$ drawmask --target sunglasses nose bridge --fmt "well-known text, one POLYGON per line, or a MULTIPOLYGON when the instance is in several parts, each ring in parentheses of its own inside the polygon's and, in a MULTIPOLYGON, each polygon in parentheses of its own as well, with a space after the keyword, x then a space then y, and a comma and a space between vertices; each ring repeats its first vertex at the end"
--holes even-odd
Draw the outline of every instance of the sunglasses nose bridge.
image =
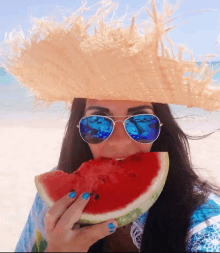
POLYGON ((116 136, 117 140, 119 135, 121 139, 123 134, 124 136, 125 133, 126 137, 128 134, 125 128, 125 121, 127 120, 127 116, 124 120, 118 120, 112 119, 113 123, 113 126, 111 135, 115 135, 116 134, 115 138, 116 136), (124 130, 120 129, 119 125, 117 128, 117 131, 115 127, 116 126, 116 122, 122 122, 122 124, 123 129, 124 130), (123 130, 125 132, 123 133, 122 133, 123 130), (119 127, 119 130, 118 128, 119 127))
POLYGON ((124 120, 114 120, 114 124, 115 123, 119 121, 122 121, 120 122, 124 123, 124 120))
POLYGON ((127 118, 123 120, 113 120, 113 124, 115 128, 116 121, 117 122, 122 122, 122 123, 125 129, 125 122, 127 119, 127 118))

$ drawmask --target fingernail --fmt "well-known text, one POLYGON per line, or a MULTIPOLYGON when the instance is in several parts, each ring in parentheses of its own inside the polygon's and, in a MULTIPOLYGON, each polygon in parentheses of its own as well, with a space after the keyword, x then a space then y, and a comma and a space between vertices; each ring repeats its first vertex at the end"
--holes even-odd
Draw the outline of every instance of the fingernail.
POLYGON ((109 229, 115 228, 115 226, 112 222, 108 224, 109 229))
POLYGON ((86 191, 82 196, 83 199, 87 200, 89 197, 89 195, 86 191))
POLYGON ((70 198, 74 198, 76 196, 76 192, 74 191, 72 191, 69 195, 70 198))

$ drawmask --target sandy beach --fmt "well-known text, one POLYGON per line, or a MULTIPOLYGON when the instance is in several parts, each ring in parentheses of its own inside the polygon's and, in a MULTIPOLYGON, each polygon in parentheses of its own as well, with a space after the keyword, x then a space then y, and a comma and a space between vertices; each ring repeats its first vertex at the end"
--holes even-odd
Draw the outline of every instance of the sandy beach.
MULTIPOLYGON (((27 220, 28 215, 36 194, 36 190, 34 182, 34 176, 48 171, 55 167, 58 162, 62 142, 65 131, 66 122, 60 123, 52 122, 49 124, 39 122, 33 127, 27 124, 20 127, 17 123, 13 126, 10 122, 1 122, 0 133, 1 144, 0 149, 0 153, 1 167, 0 171, 1 179, 0 191, 1 205, 0 211, 1 223, 1 242, 0 251, 14 251, 16 244, 19 239, 24 226, 27 220)), ((192 158, 195 165, 205 169, 198 171, 202 177, 220 185, 220 158, 219 154, 220 142, 220 131, 202 140, 189 140, 192 158)))

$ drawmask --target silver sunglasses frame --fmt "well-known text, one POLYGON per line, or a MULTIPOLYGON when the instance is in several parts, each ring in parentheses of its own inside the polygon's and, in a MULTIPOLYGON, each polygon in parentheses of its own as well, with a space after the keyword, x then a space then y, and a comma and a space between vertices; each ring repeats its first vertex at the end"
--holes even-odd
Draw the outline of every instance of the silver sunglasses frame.
POLYGON ((133 141, 143 144, 149 144, 154 142, 155 141, 156 141, 160 134, 161 130, 161 126, 163 126, 163 124, 162 122, 161 124, 159 119, 156 115, 150 114, 134 114, 136 115, 132 115, 128 117, 124 120, 114 120, 110 117, 124 117, 128 115, 122 116, 114 116, 108 117, 110 116, 96 115, 90 115, 82 117, 79 122, 77 126, 78 129, 79 127, 79 133, 81 137, 83 140, 84 141, 89 144, 93 144, 91 143, 90 143, 84 140, 81 134, 80 130, 79 125, 82 119, 87 118, 85 117, 98 116, 104 117, 110 119, 113 123, 113 128, 112 132, 109 136, 108 138, 107 138, 103 141, 99 143, 95 144, 92 145, 96 145, 104 142, 109 139, 109 138, 112 134, 114 132, 115 124, 117 121, 121 121, 123 124, 125 130, 127 134, 133 141), (160 124, 159 127, 159 133, 157 137, 154 141, 147 143, 142 143, 135 140, 130 136, 126 130, 125 125, 125 121, 130 118, 135 116, 139 116, 137 115, 149 115, 153 116, 157 118, 160 124))

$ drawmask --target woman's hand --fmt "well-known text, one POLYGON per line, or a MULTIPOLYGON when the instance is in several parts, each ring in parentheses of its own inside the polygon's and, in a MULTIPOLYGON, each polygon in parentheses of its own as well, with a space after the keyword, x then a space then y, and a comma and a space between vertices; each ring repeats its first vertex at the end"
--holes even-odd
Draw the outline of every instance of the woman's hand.
POLYGON ((72 230, 73 227, 81 217, 83 210, 89 201, 90 197, 86 200, 82 198, 82 195, 77 198, 77 200, 75 196, 72 200, 68 194, 53 204, 48 211, 45 217, 45 230, 47 241, 47 249, 43 252, 87 252, 92 245, 99 240, 111 234, 108 224, 112 222, 117 228, 117 222, 113 219, 94 225, 76 229, 72 230))

